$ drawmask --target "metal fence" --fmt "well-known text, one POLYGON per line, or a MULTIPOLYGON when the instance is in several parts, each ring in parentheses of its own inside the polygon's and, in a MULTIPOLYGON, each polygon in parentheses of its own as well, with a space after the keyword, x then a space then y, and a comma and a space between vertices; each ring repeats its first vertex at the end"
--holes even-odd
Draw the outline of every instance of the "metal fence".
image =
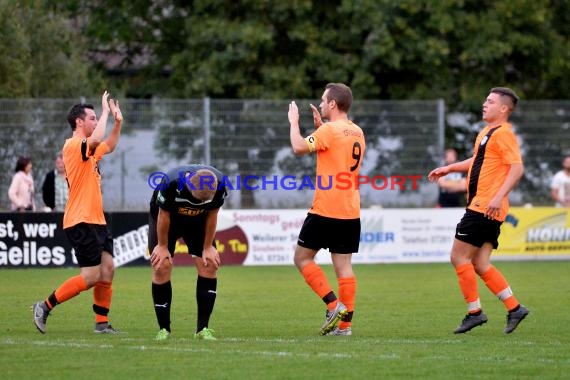
MULTIPOLYGON (((306 187, 301 190, 288 190, 280 186, 254 190, 237 188, 245 176, 284 178, 287 174, 301 181, 304 176, 315 176, 315 155, 294 157, 289 144, 288 101, 204 99, 188 100, 156 99, 150 100, 128 99, 121 102, 125 121, 121 139, 115 152, 105 157, 101 164, 105 209, 110 210, 146 210, 152 190, 147 181, 152 172, 163 172, 182 163, 207 163, 215 166, 227 175, 234 187, 227 201, 227 208, 307 208, 314 193, 306 187)), ((408 180, 404 190, 396 186, 378 190, 366 185, 361 189, 363 207, 432 207, 436 202, 437 188, 425 179, 427 172, 441 163, 446 132, 465 156, 471 153, 473 140, 481 124, 478 115, 446 113, 444 101, 355 101, 349 115, 365 131, 367 147, 360 174, 371 176, 422 176, 416 187, 408 180)), ((65 120, 68 109, 81 99, 32 99, 18 100, 0 99, 0 170, 1 209, 9 209, 7 191, 18 155, 29 155, 33 162, 37 204, 42 206, 40 190, 45 174, 52 169, 54 156, 71 132, 65 120)), ((570 101, 525 101, 512 117, 521 140, 526 170, 525 178, 513 196, 513 203, 550 204, 548 186, 550 178, 560 166, 561 155, 570 145, 570 101)), ((312 119, 309 103, 318 104, 319 100, 296 100, 302 114, 301 125, 304 136, 312 131, 312 119)), ((96 107, 98 113, 100 100, 89 99, 96 107)))

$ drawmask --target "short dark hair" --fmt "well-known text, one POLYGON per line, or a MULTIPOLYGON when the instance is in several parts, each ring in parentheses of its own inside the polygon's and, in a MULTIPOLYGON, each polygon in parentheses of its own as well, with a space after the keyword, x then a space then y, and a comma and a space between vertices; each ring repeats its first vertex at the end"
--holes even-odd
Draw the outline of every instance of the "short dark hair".
POLYGON ((31 162, 31 158, 24 156, 20 156, 17 160, 15 170, 15 172, 24 171, 25 167, 31 162))
POLYGON ((340 110, 344 112, 348 112, 351 106, 353 99, 351 88, 346 85, 341 83, 330 83, 326 85, 325 89, 328 90, 327 99, 329 101, 334 100, 340 110))
POLYGON ((519 98, 515 91, 509 88, 505 87, 495 87, 490 90, 490 93, 495 93, 501 95, 501 98, 507 98, 510 100, 510 104, 508 104, 511 112, 513 111, 516 106, 518 102, 519 98))
POLYGON ((87 116, 85 110, 86 108, 94 110, 94 106, 92 104, 80 103, 81 104, 76 104, 72 106, 72 107, 68 113, 67 118, 67 120, 73 132, 76 128, 76 119, 79 118, 83 119, 87 116))

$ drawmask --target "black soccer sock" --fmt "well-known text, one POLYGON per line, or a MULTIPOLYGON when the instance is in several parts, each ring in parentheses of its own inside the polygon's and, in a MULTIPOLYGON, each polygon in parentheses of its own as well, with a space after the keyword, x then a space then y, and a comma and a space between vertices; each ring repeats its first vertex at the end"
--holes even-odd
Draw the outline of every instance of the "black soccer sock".
POLYGON ((158 284, 152 283, 152 294, 154 305, 155 312, 157 319, 158 324, 160 329, 165 329, 169 332, 171 331, 170 326, 170 313, 172 298, 172 289, 171 282, 169 281, 163 284, 158 284))
POLYGON ((322 298, 323 302, 327 305, 331 303, 332 302, 337 301, 337 297, 333 291, 332 291, 328 293, 323 297, 322 298))
POLYGON ((44 303, 44 304, 46 307, 47 308, 43 310, 50 312, 49 311, 52 309, 59 304, 59 303, 55 295, 55 291, 50 294, 50 295, 44 303))
POLYGON ((350 311, 345 315, 341 317, 341 321, 346 322, 351 322, 352 320, 353 315, 354 311, 350 311))
POLYGON ((197 327, 196 332, 200 331, 208 326, 210 317, 212 313, 216 299, 217 279, 215 278, 207 278, 199 276, 197 278, 196 292, 197 308, 197 327))

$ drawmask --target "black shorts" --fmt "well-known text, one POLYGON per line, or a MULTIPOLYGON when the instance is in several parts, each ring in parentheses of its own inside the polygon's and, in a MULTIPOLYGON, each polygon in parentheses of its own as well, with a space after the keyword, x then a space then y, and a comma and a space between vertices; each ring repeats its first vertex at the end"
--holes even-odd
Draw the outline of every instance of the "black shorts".
POLYGON ((75 252, 79 267, 90 267, 100 265, 102 252, 106 251, 113 255, 113 238, 107 226, 103 225, 83 223, 80 223, 66 229, 65 232, 70 243, 75 252))
POLYGON ((466 210, 466 212, 458 224, 457 223, 455 238, 459 240, 480 248, 482 247, 484 243, 491 243, 495 250, 498 246, 498 238, 500 234, 500 229, 502 222, 486 218, 482 213, 466 210))
POLYGON ((297 245, 313 250, 328 249, 332 253, 337 253, 346 254, 358 252, 359 246, 361 227, 360 219, 338 219, 326 217, 310 213, 308 213, 300 232, 297 245))
MULTIPOLYGON (((204 245, 206 217, 206 213, 202 216, 188 217, 172 217, 172 212, 168 236, 168 249, 171 255, 174 255, 176 243, 179 238, 183 239, 188 248, 188 253, 201 258, 204 245)), ((149 217, 148 244, 149 255, 152 254, 154 247, 158 244, 157 227, 157 218, 151 213, 149 217)), ((214 239, 212 246, 216 247, 214 239)))

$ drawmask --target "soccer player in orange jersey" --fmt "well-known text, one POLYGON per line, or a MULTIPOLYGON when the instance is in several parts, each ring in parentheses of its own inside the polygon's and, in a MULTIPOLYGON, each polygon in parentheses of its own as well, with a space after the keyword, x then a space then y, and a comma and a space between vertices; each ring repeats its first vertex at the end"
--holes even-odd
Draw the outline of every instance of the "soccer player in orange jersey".
POLYGON ((349 87, 340 83, 328 83, 321 98, 320 111, 311 104, 316 131, 304 139, 300 132, 299 111, 294 101, 289 104, 288 118, 290 123, 290 140, 295 155, 317 152, 317 171, 316 188, 312 205, 301 229, 294 255, 294 262, 308 284, 327 306, 325 321, 320 330, 320 335, 352 335, 351 324, 354 310, 357 281, 352 267, 352 254, 358 251, 360 236, 360 196, 357 184, 357 179, 365 149, 365 141, 363 131, 347 117, 352 101, 352 93, 349 87), (332 289, 322 268, 315 263, 315 257, 320 248, 329 249, 338 282, 338 298, 332 289), (344 182, 341 187, 337 179, 340 174, 354 185, 347 189, 344 182), (322 118, 329 120, 323 125, 322 118))
POLYGON ((113 334, 118 332, 109 324, 108 317, 112 295, 112 282, 114 274, 113 251, 113 241, 104 217, 100 175, 98 163, 104 155, 113 152, 119 139, 123 118, 118 101, 108 99, 109 95, 106 90, 102 96, 102 113, 99 121, 91 104, 75 104, 68 113, 67 119, 72 131, 72 137, 66 140, 62 151, 69 191, 69 197, 64 210, 63 227, 74 251, 80 270, 80 274, 66 280, 50 295, 43 301, 33 304, 33 320, 40 333, 46 333, 46 322, 50 312, 56 305, 67 301, 85 290, 93 288, 93 309, 95 313, 95 333, 113 334), (109 111, 114 116, 114 126, 108 137, 104 140, 109 111))
POLYGON ((489 290, 502 301, 508 312, 506 325, 504 332, 508 334, 514 331, 522 320, 529 314, 529 310, 516 299, 508 283, 500 271, 490 263, 491 251, 498 246, 498 240, 501 225, 507 214, 509 206, 508 195, 521 178, 524 170, 518 143, 508 119, 518 101, 518 97, 513 90, 503 87, 497 87, 491 89, 483 105, 483 119, 487 125, 477 136, 472 157, 463 161, 434 169, 429 173, 428 178, 432 182, 451 172, 468 172, 467 182, 468 186, 466 212, 457 226, 451 253, 451 262, 455 268, 461 290, 467 305, 468 313, 454 333, 464 333, 487 322, 487 317, 482 310, 478 292, 476 273, 484 281, 489 290))

